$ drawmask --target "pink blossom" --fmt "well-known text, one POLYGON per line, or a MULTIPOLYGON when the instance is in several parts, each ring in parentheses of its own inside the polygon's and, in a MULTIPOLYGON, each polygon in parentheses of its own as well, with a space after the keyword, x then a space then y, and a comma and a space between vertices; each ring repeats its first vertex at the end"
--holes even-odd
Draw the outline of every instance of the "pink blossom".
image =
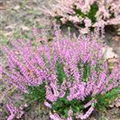
POLYGON ((91 106, 87 112, 83 115, 84 114, 80 114, 76 117, 81 119, 83 120, 86 119, 90 116, 94 109, 95 108, 91 106))
POLYGON ((64 119, 60 118, 60 116, 56 113, 52 114, 50 114, 50 118, 53 120, 62 120, 64 119))
POLYGON ((46 102, 44 102, 44 105, 48 107, 48 108, 52 108, 52 105, 50 103, 46 102))

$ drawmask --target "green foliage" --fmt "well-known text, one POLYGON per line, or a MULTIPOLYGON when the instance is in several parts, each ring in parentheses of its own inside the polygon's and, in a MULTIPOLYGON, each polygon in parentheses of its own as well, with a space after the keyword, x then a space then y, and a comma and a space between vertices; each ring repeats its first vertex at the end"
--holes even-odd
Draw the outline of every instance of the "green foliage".
POLYGON ((77 112, 81 112, 83 110, 84 106, 82 103, 82 101, 78 100, 76 100, 68 101, 66 97, 62 97, 64 98, 59 98, 57 102, 54 103, 52 107, 53 109, 54 110, 61 115, 63 116, 61 117, 67 118, 68 116, 68 112, 71 107, 72 111, 73 109, 74 117, 77 112))
POLYGON ((39 86, 28 86, 28 88, 29 94, 25 94, 24 96, 28 103, 29 103, 33 102, 38 101, 42 103, 45 101, 45 95, 46 97, 45 92, 46 94, 45 87, 45 83, 39 86))
MULTIPOLYGON (((96 21, 96 17, 95 16, 98 10, 98 6, 95 2, 93 5, 91 5, 90 11, 87 13, 86 14, 81 11, 81 10, 76 8, 76 7, 75 5, 73 10, 75 11, 75 15, 79 17, 86 18, 86 17, 90 19, 92 23, 95 23, 96 21)), ((73 27, 74 26, 75 27, 73 23, 70 21, 68 21, 64 24, 67 26, 73 27)), ((61 20, 62 16, 55 16, 54 19, 62 24, 60 18, 61 20)), ((84 28, 85 26, 84 22, 80 23, 79 22, 79 27, 84 28)), ((90 27, 90 30, 92 31, 95 29, 92 27, 90 27)))
POLYGON ((57 21, 61 21, 59 20, 63 17, 59 16, 55 16, 54 19, 56 19, 57 21))
POLYGON ((98 102, 96 104, 96 108, 101 111, 102 111, 107 107, 111 104, 109 103, 112 103, 116 98, 120 97, 120 87, 116 87, 118 88, 115 88, 108 92, 103 95, 99 94, 94 98, 96 98, 98 102))
POLYGON ((92 4, 89 12, 85 14, 86 13, 81 13, 83 12, 79 9, 77 9, 75 8, 74 10, 76 14, 79 18, 80 15, 82 18, 88 17, 92 22, 93 23, 97 22, 96 21, 96 17, 95 16, 98 10, 98 7, 96 3, 93 4, 93 6, 92 4))
POLYGON ((76 6, 74 10, 75 12, 78 17, 81 16, 83 18, 87 17, 86 16, 86 14, 82 13, 83 12, 79 9, 77 9, 76 6))
POLYGON ((96 17, 95 16, 98 10, 98 7, 96 3, 95 2, 92 6, 91 4, 91 9, 90 10, 86 15, 90 20, 91 18, 92 23, 95 23, 96 21, 96 17))
POLYGON ((59 82, 60 85, 66 77, 66 76, 63 69, 63 65, 57 62, 56 66, 58 74, 57 72, 57 74, 59 82))
POLYGON ((115 18, 115 13, 111 13, 110 19, 111 18, 115 18))
POLYGON ((68 116, 68 112, 71 108, 73 112, 73 118, 75 118, 76 114, 80 112, 84 112, 86 109, 85 110, 84 105, 90 101, 92 99, 91 96, 85 97, 87 98, 83 101, 77 99, 71 100, 72 101, 67 100, 67 97, 69 93, 69 92, 67 89, 66 94, 63 98, 59 98, 52 106, 53 111, 55 111, 59 114, 64 118, 67 118, 68 116))
MULTIPOLYGON (((36 101, 41 102, 43 103, 45 100, 45 98, 46 94, 45 96, 46 92, 45 87, 46 83, 43 84, 39 86, 27 86, 29 93, 24 95, 25 98, 28 103, 31 103, 36 101)), ((59 84, 61 84, 66 77, 66 76, 63 69, 63 65, 62 65, 58 63, 57 62, 56 66, 58 74, 58 75, 59 84)), ((45 59, 47 63, 47 59, 45 57, 45 59)))
MULTIPOLYGON (((118 97, 120 97, 120 87, 116 88, 115 88, 109 92, 108 92, 103 95, 99 94, 94 97, 88 96, 86 97, 84 101, 79 100, 75 99, 70 101, 66 99, 69 94, 69 92, 70 91, 66 90, 66 95, 62 98, 58 98, 58 100, 52 104, 52 110, 55 111, 64 118, 67 118, 68 116, 68 112, 71 108, 73 112, 73 118, 75 118, 76 114, 76 113, 80 112, 84 112, 88 110, 84 108, 85 103, 86 104, 93 99, 95 99, 98 101, 94 105, 97 109, 102 111, 107 107, 108 107, 110 103, 116 99, 118 97)), ((42 84, 44 85, 36 86, 37 87, 28 86, 29 94, 27 94, 26 93, 25 98, 29 104, 30 104, 37 101, 43 103, 45 100, 45 85, 46 83, 42 84)), ((58 62, 57 62, 56 67, 57 69, 58 81, 59 79, 58 84, 60 85, 66 77, 65 73, 63 69, 63 65, 58 62)), ((91 64, 87 63, 82 67, 84 67, 83 80, 85 82, 87 82, 87 80, 90 74, 90 65, 91 64)))
POLYGON ((87 82, 87 80, 90 74, 90 67, 89 63, 85 63, 87 64, 84 64, 84 68, 83 79, 84 82, 87 82))

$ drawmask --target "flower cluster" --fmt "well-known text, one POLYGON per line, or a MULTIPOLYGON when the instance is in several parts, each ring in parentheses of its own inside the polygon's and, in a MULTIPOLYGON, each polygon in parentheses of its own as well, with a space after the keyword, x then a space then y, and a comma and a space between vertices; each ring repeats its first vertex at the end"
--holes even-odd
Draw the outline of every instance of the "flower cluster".
POLYGON ((27 104, 23 105, 25 106, 20 106, 20 108, 18 108, 12 104, 7 104, 6 106, 7 108, 10 113, 9 118, 8 116, 7 120, 12 120, 16 117, 18 119, 19 119, 23 116, 24 112, 24 110, 23 109, 27 107, 27 104))
POLYGON ((51 16, 62 22, 62 24, 66 24, 69 22, 73 24, 74 24, 74 26, 78 28, 85 33, 89 32, 91 28, 98 27, 102 27, 103 29, 105 25, 116 25, 120 24, 120 0, 85 0, 56 0, 57 2, 57 4, 53 5, 51 5, 51 11, 45 8, 44 10, 45 12, 46 13, 51 16))
POLYGON ((51 119, 56 120, 72 120, 73 117, 78 118, 85 119, 89 117, 89 116, 94 110, 97 100, 96 96, 100 94, 103 95, 107 92, 120 85, 120 65, 116 66, 112 71, 109 71, 107 63, 103 60, 102 56, 101 49, 104 45, 99 41, 95 35, 81 36, 72 38, 70 35, 67 37, 61 35, 59 31, 55 31, 55 36, 51 42, 47 42, 46 38, 41 42, 37 39, 37 45, 33 44, 36 41, 24 41, 20 39, 16 41, 11 41, 12 48, 8 47, 4 47, 3 50, 7 60, 7 68, 3 68, 1 71, 4 78, 9 81, 12 85, 16 86, 24 92, 28 93, 27 86, 39 86, 45 83, 46 94, 46 98, 45 105, 52 110, 56 110, 57 113, 51 113, 50 115, 51 119), (67 109, 67 116, 62 115, 65 113, 59 110, 59 106, 62 108, 67 109), (74 109, 74 105, 79 105, 77 112, 74 109), (81 111, 85 109, 87 112, 82 115, 81 111), (80 108, 81 103, 83 106, 83 108, 80 108))

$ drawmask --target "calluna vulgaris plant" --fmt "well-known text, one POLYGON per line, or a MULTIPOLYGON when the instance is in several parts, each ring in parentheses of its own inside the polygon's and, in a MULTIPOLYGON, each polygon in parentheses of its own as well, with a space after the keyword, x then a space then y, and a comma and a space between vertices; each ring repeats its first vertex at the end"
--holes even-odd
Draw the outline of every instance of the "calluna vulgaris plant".
POLYGON ((120 0, 56 0, 57 2, 57 4, 55 4, 51 5, 51 11, 45 8, 44 11, 49 15, 62 22, 62 24, 72 24, 84 33, 88 33, 89 31, 94 29, 95 27, 99 27, 104 28, 104 26, 109 25, 116 25, 120 24, 120 0))
POLYGON ((50 118, 54 120, 71 120, 77 118, 84 119, 88 118, 95 109, 99 103, 99 98, 102 98, 105 94, 110 92, 114 88, 119 87, 120 83, 120 64, 111 71, 109 71, 107 63, 103 60, 102 55, 101 48, 104 46, 97 37, 93 35, 75 37, 71 38, 70 34, 68 37, 61 35, 56 29, 55 36, 51 42, 47 42, 47 39, 43 38, 41 42, 38 38, 35 45, 35 41, 29 41, 31 40, 24 41, 20 39, 16 41, 11 41, 12 45, 12 48, 8 47, 3 48, 4 53, 7 59, 7 68, 2 68, 1 71, 3 78, 11 83, 12 85, 17 87, 24 92, 34 96, 37 96, 35 100, 40 100, 41 96, 38 91, 36 95, 31 93, 31 86, 35 90, 39 91, 43 89, 42 95, 45 106, 51 109, 50 118))

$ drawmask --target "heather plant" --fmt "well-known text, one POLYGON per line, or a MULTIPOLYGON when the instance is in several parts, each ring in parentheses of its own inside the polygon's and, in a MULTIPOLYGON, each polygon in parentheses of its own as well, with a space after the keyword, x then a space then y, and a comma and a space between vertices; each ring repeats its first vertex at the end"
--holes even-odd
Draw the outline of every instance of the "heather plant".
POLYGON ((120 78, 120 63, 111 71, 109 71, 108 64, 103 58, 101 49, 104 45, 97 36, 93 34, 85 36, 71 37, 71 35, 66 36, 61 34, 59 30, 56 30, 52 41, 47 42, 47 37, 42 37, 42 40, 36 36, 36 41, 31 41, 29 40, 23 41, 20 39, 16 41, 11 41, 11 48, 7 46, 2 48, 6 57, 7 64, 7 68, 1 67, 0 72, 2 73, 3 79, 8 81, 12 85, 23 91, 25 94, 25 98, 30 100, 30 102, 34 101, 38 101, 42 103, 51 110, 50 118, 54 120, 70 120, 78 118, 85 119, 89 117, 95 109, 95 108, 99 108, 100 104, 104 106, 104 101, 106 98, 113 97, 112 95, 119 92, 120 78))
POLYGON ((87 33, 94 30, 94 28, 98 27, 103 29, 106 25, 116 25, 120 24, 120 0, 84 0, 55 0, 58 2, 55 4, 51 5, 51 10, 46 9, 46 8, 44 9, 45 13, 46 13, 50 16, 54 18, 62 24, 65 24, 69 26, 74 26, 79 29, 82 33, 87 33))

